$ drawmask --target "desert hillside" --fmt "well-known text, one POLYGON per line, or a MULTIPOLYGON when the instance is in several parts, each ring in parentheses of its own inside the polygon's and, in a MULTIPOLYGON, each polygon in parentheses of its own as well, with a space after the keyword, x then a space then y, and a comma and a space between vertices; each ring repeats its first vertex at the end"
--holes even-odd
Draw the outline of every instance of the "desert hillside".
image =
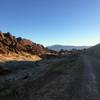
POLYGON ((88 51, 86 53, 93 56, 100 57, 100 44, 99 44, 97 45, 96 45, 86 50, 88 51))
POLYGON ((21 60, 26 61, 35 61, 40 60, 42 59, 38 56, 40 56, 44 54, 49 50, 42 45, 38 44, 37 44, 33 42, 30 40, 19 37, 17 38, 10 33, 11 32, 4 33, 0 31, 0 61, 9 61, 13 60, 18 61, 23 61, 21 60))
POLYGON ((17 38, 14 36, 9 32, 6 33, 0 32, 0 53, 3 54, 8 54, 12 52, 15 53, 20 54, 18 53, 24 52, 32 54, 35 54, 40 55, 46 52, 48 49, 43 46, 44 45, 37 44, 31 41, 32 40, 25 39, 21 37, 17 37, 17 38))

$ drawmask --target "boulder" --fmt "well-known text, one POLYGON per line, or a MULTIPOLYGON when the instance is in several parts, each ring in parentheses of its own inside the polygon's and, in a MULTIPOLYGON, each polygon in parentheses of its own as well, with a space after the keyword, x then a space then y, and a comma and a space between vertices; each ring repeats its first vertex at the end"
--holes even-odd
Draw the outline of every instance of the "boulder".
POLYGON ((21 39, 23 40, 18 41, 21 45, 25 46, 30 45, 28 46, 32 46, 32 41, 25 39, 21 39))
POLYGON ((11 41, 13 41, 13 37, 11 33, 9 32, 8 32, 3 35, 11 41))

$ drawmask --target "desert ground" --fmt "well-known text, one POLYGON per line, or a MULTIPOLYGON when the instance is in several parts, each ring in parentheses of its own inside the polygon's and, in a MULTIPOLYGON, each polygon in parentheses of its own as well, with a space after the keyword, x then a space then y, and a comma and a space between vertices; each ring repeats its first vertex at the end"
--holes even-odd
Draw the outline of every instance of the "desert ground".
POLYGON ((0 99, 3 100, 100 100, 100 87, 99 82, 100 84, 99 73, 100 70, 99 65, 100 67, 99 59, 88 55, 82 55, 78 57, 64 57, 60 58, 46 59, 34 62, 32 61, 12 61, 2 62, 1 61, 0 66, 3 67, 8 70, 8 73, 1 74, 0 77, 0 99))

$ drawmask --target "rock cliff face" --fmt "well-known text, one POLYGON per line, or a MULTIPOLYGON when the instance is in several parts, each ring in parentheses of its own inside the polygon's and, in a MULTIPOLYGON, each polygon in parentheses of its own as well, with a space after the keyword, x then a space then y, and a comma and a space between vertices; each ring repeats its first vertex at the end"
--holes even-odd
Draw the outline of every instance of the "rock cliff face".
POLYGON ((16 54, 23 52, 28 52, 26 53, 41 55, 47 52, 49 50, 46 48, 42 45, 34 43, 32 41, 25 39, 24 39, 20 37, 17 38, 10 33, 11 32, 3 33, 0 31, 0 54, 7 54, 11 52, 18 53, 16 54))

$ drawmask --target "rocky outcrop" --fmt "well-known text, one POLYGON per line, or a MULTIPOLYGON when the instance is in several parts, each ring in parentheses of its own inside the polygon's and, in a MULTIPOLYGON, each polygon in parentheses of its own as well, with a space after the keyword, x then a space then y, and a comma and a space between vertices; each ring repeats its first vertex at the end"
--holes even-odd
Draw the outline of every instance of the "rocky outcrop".
POLYGON ((8 54, 10 52, 18 53, 25 52, 32 54, 42 55, 42 54, 47 52, 49 50, 46 48, 42 45, 34 43, 31 41, 30 40, 21 38, 22 37, 17 38, 10 33, 11 32, 3 33, 0 31, 0 53, 3 54, 1 53, 6 54, 7 53, 8 54))
POLYGON ((17 40, 21 45, 26 46, 27 45, 32 46, 32 44, 33 46, 32 41, 25 39, 24 39, 20 38, 22 39, 17 39, 17 40))
POLYGON ((2 32, 0 30, 0 40, 1 42, 4 38, 4 36, 2 32))

